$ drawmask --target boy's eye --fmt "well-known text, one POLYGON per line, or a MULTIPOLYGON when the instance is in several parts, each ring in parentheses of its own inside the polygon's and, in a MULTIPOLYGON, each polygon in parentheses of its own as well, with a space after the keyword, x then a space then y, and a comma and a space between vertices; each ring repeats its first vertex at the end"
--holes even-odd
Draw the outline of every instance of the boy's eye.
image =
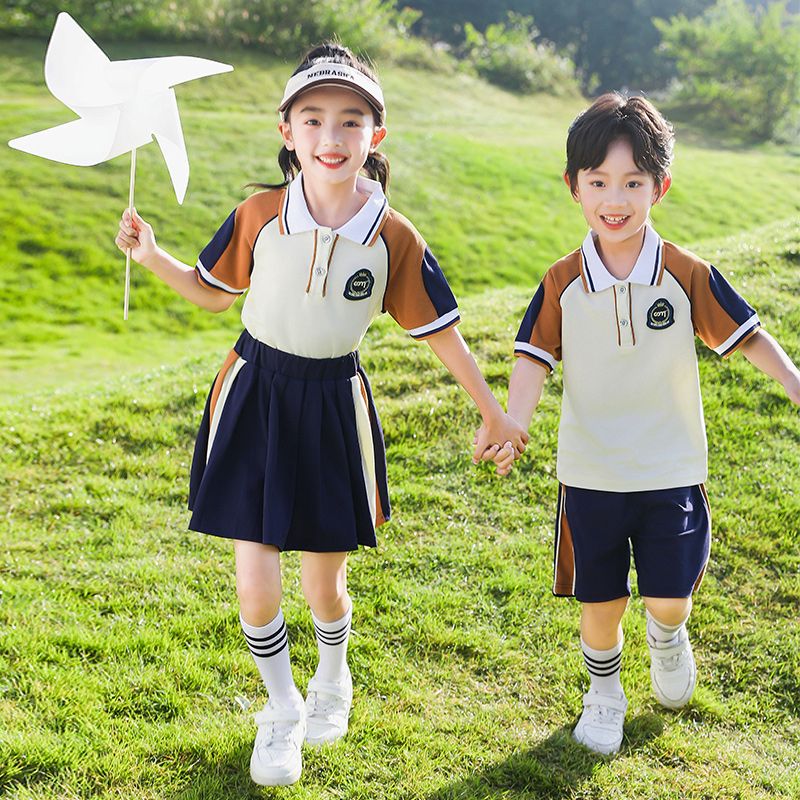
POLYGON ((597 188, 601 188, 604 186, 604 182, 600 180, 594 180, 590 182, 590 185, 597 188))

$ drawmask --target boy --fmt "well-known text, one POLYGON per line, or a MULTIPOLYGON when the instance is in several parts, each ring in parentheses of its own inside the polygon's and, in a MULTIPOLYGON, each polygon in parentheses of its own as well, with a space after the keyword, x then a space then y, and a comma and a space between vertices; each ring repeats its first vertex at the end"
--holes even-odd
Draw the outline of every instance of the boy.
MULTIPOLYGON (((547 374, 563 361, 563 395, 557 465, 559 488, 554 595, 575 596, 582 605, 581 644, 591 683, 573 738, 596 752, 610 754, 620 749, 627 702, 619 677, 623 639, 620 623, 630 595, 628 575, 632 547, 642 597, 647 608, 647 639, 651 655, 651 681, 657 700, 668 708, 680 708, 690 700, 695 686, 695 665, 686 629, 694 592, 702 578, 709 555, 710 517, 704 485, 707 475, 707 449, 694 343, 694 333, 724 358, 739 349, 755 366, 781 383, 794 404, 800 404, 800 372, 773 338, 761 329, 757 315, 713 266, 689 252, 661 239, 649 223, 649 211, 668 192, 674 135, 671 126, 647 100, 612 93, 602 96, 573 122, 568 132, 565 180, 591 229, 582 246, 550 267, 525 314, 515 345, 516 362, 510 379, 508 413, 528 428, 547 374)), ((518 453, 507 443, 503 449, 489 448, 483 457, 494 458, 499 474, 507 474, 518 453)))

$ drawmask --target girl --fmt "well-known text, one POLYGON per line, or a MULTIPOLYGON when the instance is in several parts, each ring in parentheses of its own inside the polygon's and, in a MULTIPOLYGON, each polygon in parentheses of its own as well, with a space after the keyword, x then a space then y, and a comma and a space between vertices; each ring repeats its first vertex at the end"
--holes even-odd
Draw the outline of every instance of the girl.
POLYGON ((346 734, 353 685, 345 658, 353 608, 346 587, 346 555, 360 545, 376 546, 375 528, 390 517, 383 438, 367 379, 359 364, 357 349, 372 320, 385 309, 416 339, 424 339, 475 402, 483 420, 474 451, 479 456, 490 446, 510 442, 522 453, 528 434, 501 411, 455 326, 459 320, 456 301, 433 254, 410 222, 388 206, 385 194, 389 177, 388 161, 376 150, 386 134, 383 93, 372 71, 345 47, 330 42, 311 50, 288 81, 279 109, 282 146, 278 160, 286 182, 250 196, 232 212, 191 269, 157 246, 151 226, 135 212, 123 214, 116 244, 191 302, 219 313, 247 291, 242 311, 244 330, 212 385, 197 441, 190 479, 191 529, 233 539, 241 626, 270 698, 265 708, 255 715, 257 731, 250 767, 252 780, 261 785, 290 784, 301 776, 301 742, 319 746, 346 734), (281 610, 280 552, 302 550, 302 588, 313 615, 320 662, 303 701, 292 679, 286 628, 281 610))

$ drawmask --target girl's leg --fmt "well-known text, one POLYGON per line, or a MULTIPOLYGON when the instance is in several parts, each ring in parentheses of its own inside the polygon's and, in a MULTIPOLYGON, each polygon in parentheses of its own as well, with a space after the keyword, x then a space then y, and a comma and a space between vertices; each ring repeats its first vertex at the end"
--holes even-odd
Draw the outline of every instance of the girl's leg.
POLYGON ((280 605, 282 592, 279 550, 275 547, 254 542, 235 540, 236 581, 240 610, 240 620, 248 645, 268 693, 270 702, 282 706, 296 706, 303 701, 293 681, 289 657, 288 636, 280 605))
POLYGON ((686 626, 692 607, 692 598, 664 598, 644 597, 647 613, 647 638, 651 656, 651 681, 654 693, 661 704, 670 708, 681 708, 691 699, 696 683, 696 668, 686 626))
POLYGON ((346 659, 352 612, 352 608, 346 585, 346 553, 324 553, 302 552, 301 576, 303 591, 312 613, 319 653, 319 666, 309 683, 306 704, 307 723, 306 744, 317 746, 338 740, 346 734, 352 700, 352 682, 346 659))
POLYGON ((304 594, 312 612, 320 660, 315 676, 324 682, 339 682, 347 673, 346 658, 352 612, 352 604, 347 591, 346 576, 347 552, 331 553, 302 552, 301 581, 304 594))

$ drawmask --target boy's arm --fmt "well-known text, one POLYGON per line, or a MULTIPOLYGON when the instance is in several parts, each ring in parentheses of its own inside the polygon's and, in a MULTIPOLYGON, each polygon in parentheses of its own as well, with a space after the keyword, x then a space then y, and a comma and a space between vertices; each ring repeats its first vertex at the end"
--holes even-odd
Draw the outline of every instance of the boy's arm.
POLYGON ((517 423, 506 415, 486 383, 463 338, 456 328, 451 327, 432 336, 426 340, 432 350, 457 381, 467 392, 475 403, 481 415, 483 422, 476 439, 473 461, 477 464, 491 445, 510 441, 518 452, 523 452, 528 438, 527 432, 517 423))
POLYGON ((761 371, 782 384, 790 400, 800 406, 800 371, 774 338, 764 330, 759 328, 739 349, 746 358, 761 371))
MULTIPOLYGON (((514 365, 509 383, 508 415, 515 420, 527 431, 530 425, 533 414, 540 400, 548 371, 544 366, 530 359, 523 357, 519 357, 514 365)), ((498 474, 505 475, 509 473, 516 455, 512 450, 505 448, 496 453, 495 462, 498 474)))

